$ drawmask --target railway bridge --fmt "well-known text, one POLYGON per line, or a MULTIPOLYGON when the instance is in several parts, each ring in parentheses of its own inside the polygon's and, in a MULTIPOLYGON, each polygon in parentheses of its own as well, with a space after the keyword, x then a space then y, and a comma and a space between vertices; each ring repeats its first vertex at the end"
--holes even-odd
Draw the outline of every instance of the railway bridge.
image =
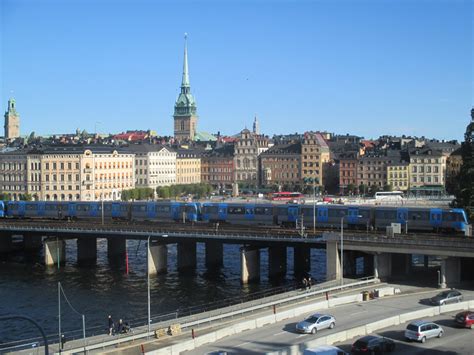
POLYGON ((77 263, 95 262, 97 255, 97 238, 106 238, 109 257, 125 260, 127 239, 148 240, 147 270, 149 274, 166 273, 168 263, 167 252, 169 244, 177 244, 177 266, 180 271, 196 268, 196 243, 205 243, 205 266, 212 268, 223 264, 223 244, 240 244, 241 276, 242 284, 260 279, 260 250, 268 249, 269 277, 283 276, 287 268, 287 248, 293 248, 295 274, 300 275, 310 271, 310 252, 312 248, 326 248, 326 280, 332 280, 357 275, 372 275, 383 280, 399 276, 409 276, 412 272, 412 255, 424 255, 427 270, 429 256, 436 256, 440 265, 436 268, 432 268, 431 273, 438 273, 438 284, 442 287, 453 286, 462 281, 473 280, 471 271, 474 266, 474 238, 426 233, 395 234, 390 236, 376 231, 345 231, 343 238, 341 231, 317 230, 311 233, 304 230, 284 229, 279 228, 220 225, 216 224, 211 226, 171 223, 141 223, 117 222, 100 225, 83 222, 20 220, 5 220, 0 223, 0 254, 10 252, 15 246, 14 240, 21 236, 22 240, 21 246, 24 250, 44 248, 44 263, 49 266, 65 263, 65 240, 72 239, 77 241, 77 263), (357 266, 363 264, 362 274, 357 266))

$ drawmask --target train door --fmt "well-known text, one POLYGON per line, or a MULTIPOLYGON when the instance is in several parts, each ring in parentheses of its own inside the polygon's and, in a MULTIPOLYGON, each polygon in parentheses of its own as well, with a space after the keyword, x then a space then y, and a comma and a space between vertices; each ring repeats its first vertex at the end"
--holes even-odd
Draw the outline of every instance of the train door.
POLYGON ((227 219, 227 204, 219 204, 218 207, 218 219, 221 221, 226 221, 227 219))
POLYGON ((397 208, 397 223, 403 224, 401 225, 404 226, 405 226, 407 222, 408 218, 408 208, 397 208))
POLYGON ((171 218, 174 220, 179 220, 180 218, 180 204, 178 203, 172 203, 171 206, 171 218))
POLYGON ((430 209, 430 225, 434 227, 434 228, 438 228, 441 227, 442 221, 442 210, 440 209, 430 209))
POLYGON ((245 220, 254 220, 255 218, 255 210, 254 206, 247 206, 249 205, 245 206, 245 220))
POLYGON ((358 207, 349 207, 347 213, 347 223, 350 224, 356 224, 358 223, 359 209, 358 207))
POLYGON ((296 222, 296 221, 298 218, 298 206, 288 206, 288 222, 296 222))
POLYGON ((92 203, 89 203, 90 207, 89 214, 89 216, 93 217, 97 217, 98 216, 100 211, 99 210, 99 204, 94 202, 90 202, 92 203))
POLYGON ((118 218, 122 217, 121 214, 121 203, 119 202, 112 202, 111 210, 111 214, 112 218, 118 218))
POLYGON ((320 223, 327 223, 328 221, 328 208, 324 206, 322 206, 317 208, 317 222, 320 223))
POLYGON ((25 216, 25 212, 26 206, 25 201, 20 201, 16 202, 18 203, 18 216, 23 217, 25 216))
MULTIPOLYGON (((68 203, 68 216, 71 218, 76 216, 76 203, 68 203)), ((44 213, 44 205, 43 208, 43 214, 41 214, 40 210, 40 206, 38 206, 38 215, 43 215, 44 213)))
POLYGON ((147 218, 155 218, 157 217, 156 212, 156 206, 155 202, 147 202, 147 218))

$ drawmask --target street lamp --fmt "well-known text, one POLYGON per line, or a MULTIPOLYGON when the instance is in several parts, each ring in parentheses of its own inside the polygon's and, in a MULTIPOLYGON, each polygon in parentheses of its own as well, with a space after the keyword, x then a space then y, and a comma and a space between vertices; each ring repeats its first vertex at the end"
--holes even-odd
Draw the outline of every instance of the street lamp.
POLYGON ((313 190, 313 233, 315 233, 316 225, 316 192, 315 194, 316 183, 319 183, 319 179, 318 178, 314 178, 314 179, 310 177, 311 178, 304 178, 303 180, 305 184, 312 184, 313 190))
POLYGON ((150 333, 151 313, 151 307, 150 302, 151 304, 150 298, 151 300, 150 293, 150 272, 149 268, 150 264, 149 265, 150 251, 150 237, 152 236, 148 236, 147 245, 147 300, 148 308, 147 329, 147 339, 149 339, 150 333))

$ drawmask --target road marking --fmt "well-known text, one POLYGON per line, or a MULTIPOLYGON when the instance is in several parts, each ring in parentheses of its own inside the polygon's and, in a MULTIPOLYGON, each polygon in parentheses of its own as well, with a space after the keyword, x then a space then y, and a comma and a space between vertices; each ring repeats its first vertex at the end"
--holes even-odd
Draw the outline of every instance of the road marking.
POLYGON ((282 334, 286 334, 288 332, 285 331, 280 332, 275 334, 273 334, 273 336, 277 336, 282 334))
POLYGON ((246 342, 242 343, 235 346, 240 347, 247 344, 250 344, 252 342, 246 342))

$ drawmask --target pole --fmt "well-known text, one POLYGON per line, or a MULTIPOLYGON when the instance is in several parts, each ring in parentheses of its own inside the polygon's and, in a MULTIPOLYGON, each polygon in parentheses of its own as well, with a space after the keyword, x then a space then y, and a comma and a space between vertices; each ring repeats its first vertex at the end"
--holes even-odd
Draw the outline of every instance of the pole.
POLYGON ((151 313, 151 305, 150 298, 151 300, 150 293, 150 272, 149 268, 150 248, 150 236, 148 236, 147 247, 147 289, 148 305, 148 309, 147 330, 147 339, 149 339, 150 333, 151 313))
POLYGON ((340 234, 341 240, 341 278, 341 286, 343 286, 344 282, 343 277, 344 265, 344 261, 343 238, 343 225, 344 217, 346 216, 342 216, 341 219, 341 236, 340 234))
POLYGON ((86 340, 85 323, 85 316, 83 313, 82 318, 83 333, 84 345, 84 354, 88 353, 87 352, 86 348, 87 344, 86 340))
POLYGON ((101 204, 101 217, 102 225, 104 225, 104 202, 103 197, 102 195, 101 204))
POLYGON ((316 211, 315 190, 315 185, 313 181, 313 234, 315 234, 316 222, 316 211))
POLYGON ((62 342, 61 341, 61 308, 60 293, 61 285, 59 281, 58 283, 58 341, 59 353, 61 353, 62 342))
POLYGON ((60 268, 60 258, 59 245, 59 241, 58 236, 56 242, 57 258, 57 265, 59 271, 60 268))

